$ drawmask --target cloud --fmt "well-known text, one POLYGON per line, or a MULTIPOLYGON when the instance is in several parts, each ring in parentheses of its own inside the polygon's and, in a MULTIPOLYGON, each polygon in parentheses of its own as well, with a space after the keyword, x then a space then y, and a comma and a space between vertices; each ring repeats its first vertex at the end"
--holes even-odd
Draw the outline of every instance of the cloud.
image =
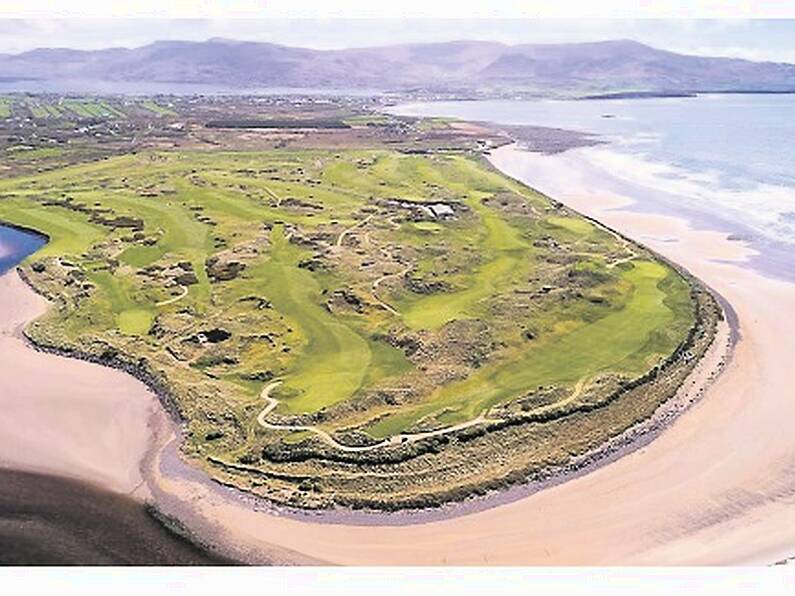
POLYGON ((747 0, 736 2, 721 0, 667 0, 663 2, 639 2, 635 0, 611 0, 607 2, 594 2, 590 0, 496 0, 479 3, 463 3, 459 0, 402 0, 398 2, 374 2, 370 0, 334 0, 327 2, 312 0, 139 0, 133 2, 111 2, 99 0, 3 0, 0 10, 0 17, 118 17, 197 18, 263 17, 341 18, 383 17, 400 18, 413 17, 436 18, 462 17, 495 18, 566 18, 570 16, 604 18, 746 18, 795 17, 795 4, 778 0, 747 0))
POLYGON ((711 57, 717 57, 738 58, 748 60, 764 62, 782 62, 795 64, 795 48, 760 48, 738 47, 722 47, 698 46, 696 47, 674 48, 665 48, 671 51, 686 54, 692 54, 711 57))

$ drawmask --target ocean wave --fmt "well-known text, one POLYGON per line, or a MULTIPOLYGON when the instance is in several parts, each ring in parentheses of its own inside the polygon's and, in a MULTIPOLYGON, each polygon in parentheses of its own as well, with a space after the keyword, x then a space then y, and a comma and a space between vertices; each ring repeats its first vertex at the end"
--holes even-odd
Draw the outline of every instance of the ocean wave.
POLYGON ((795 243, 795 222, 792 215, 795 204, 795 188, 781 185, 744 180, 745 187, 738 187, 736 179, 731 181, 731 186, 727 186, 725 173, 716 169, 698 171, 659 161, 646 152, 630 153, 613 148, 601 146, 577 150, 580 156, 592 166, 620 182, 654 190, 675 198, 681 206, 721 216, 725 219, 740 221, 761 236, 782 242, 795 243))

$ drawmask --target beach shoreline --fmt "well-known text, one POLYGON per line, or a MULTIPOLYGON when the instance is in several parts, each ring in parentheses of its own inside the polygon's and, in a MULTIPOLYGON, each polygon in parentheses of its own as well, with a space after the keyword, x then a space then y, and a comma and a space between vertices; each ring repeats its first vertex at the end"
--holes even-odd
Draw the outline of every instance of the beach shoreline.
MULTIPOLYGON (((148 494, 165 513, 182 518, 191 529, 215 542, 226 543, 238 558, 260 563, 473 564, 480 562, 507 564, 589 564, 751 561, 753 557, 716 557, 713 561, 692 549, 684 553, 673 547, 686 537, 712 530, 725 521, 719 518, 702 528, 691 520, 689 531, 679 534, 654 522, 659 516, 635 516, 633 531, 641 536, 642 547, 634 540, 622 540, 616 528, 626 528, 626 521, 618 517, 604 519, 593 536, 594 512, 592 503, 577 507, 576 494, 585 484, 599 497, 607 484, 621 491, 622 468, 643 475, 650 450, 660 459, 670 461, 661 440, 681 449, 682 435, 698 442, 698 421, 705 407, 722 398, 727 374, 710 378, 707 399, 685 402, 675 417, 682 422, 642 434, 647 440, 626 451, 615 449, 613 458, 599 462, 599 466, 503 502, 493 501, 482 509, 399 525, 369 525, 336 519, 332 524, 305 516, 296 518, 277 510, 267 510, 247 497, 203 478, 203 472, 191 469, 178 457, 175 440, 180 434, 163 410, 157 410, 147 423, 151 433, 142 459, 148 494), (580 534, 568 526, 577 517, 583 518, 580 534), (538 518, 545 505, 557 513, 545 519, 538 518), (562 492, 568 508, 552 507, 562 492)), ((605 200, 578 203, 575 197, 553 197, 644 244, 644 239, 653 241, 653 249, 688 269, 735 305, 733 288, 713 268, 733 268, 739 277, 756 275, 782 292, 784 303, 794 304, 795 286, 768 279, 732 264, 747 258, 748 248, 717 233, 692 230, 681 219, 626 212, 627 201, 605 200), (704 233, 709 237, 706 263, 693 261, 699 254, 689 249, 705 245, 704 233), (685 252, 670 251, 674 244, 690 246, 685 252)), ((713 364, 735 375, 753 355, 747 355, 749 314, 744 303, 737 314, 743 339, 737 345, 737 358, 713 364)), ((516 148, 499 148, 497 167, 509 175, 523 179, 506 161, 512 155, 520 161, 529 154, 515 156, 516 148)), ((788 536, 778 547, 755 548, 754 557, 764 550, 777 553, 771 562, 787 554, 785 544, 795 544, 788 536)), ((735 345, 728 324, 722 330, 724 346, 735 345)), ((638 508, 628 496, 627 508, 638 508)), ((591 200, 598 191, 589 190, 591 200)))
POLYGON ((22 332, 27 323, 43 315, 49 305, 45 299, 34 292, 14 270, 0 276, 0 304, 5 315, 0 323, 0 348, 3 354, 0 370, 4 380, 4 392, 0 402, 4 411, 0 421, 0 466, 32 472, 56 474, 100 486, 112 492, 136 495, 144 484, 138 464, 148 442, 149 418, 158 406, 148 393, 143 398, 140 386, 131 378, 118 371, 111 372, 100 366, 42 353, 32 349, 22 332), (46 369, 47 375, 36 374, 46 369))
MULTIPOLYGON (((704 387, 712 383, 726 362, 734 343, 735 327, 721 323, 721 330, 704 358, 690 378, 699 377, 701 382, 693 381, 659 408, 651 418, 640 422, 600 447, 578 458, 563 469, 552 470, 543 478, 439 508, 388 513, 380 512, 355 512, 351 510, 321 511, 290 510, 233 488, 220 485, 198 468, 183 460, 180 454, 181 428, 179 421, 167 412, 162 395, 139 375, 133 375, 129 370, 121 369, 144 385, 150 399, 158 398, 159 406, 151 408, 147 425, 149 435, 145 449, 139 453, 141 480, 131 495, 139 501, 153 503, 159 511, 183 522, 200 541, 211 544, 214 551, 234 559, 256 564, 322 564, 328 561, 304 556, 298 552, 273 546, 247 549, 236 547, 233 533, 196 513, 184 500, 165 490, 161 485, 165 477, 168 481, 199 483, 215 497, 230 505, 307 523, 367 526, 404 526, 457 518, 525 498, 537 492, 586 474, 648 444, 702 396, 704 387)), ((112 492, 120 489, 115 483, 65 467, 34 465, 17 462, 15 468, 83 479, 112 492)), ((14 338, 25 343, 27 348, 68 362, 76 360, 88 364, 78 353, 59 353, 35 345, 24 336, 22 324, 14 329, 14 338)), ((13 282, 20 294, 34 291, 20 274, 19 282, 13 282)), ((44 306, 40 296, 33 294, 27 297, 38 305, 36 315, 42 314, 44 306)), ((113 370, 112 366, 106 365, 99 370, 113 370)), ((94 361, 90 366, 102 366, 94 361)))
POLYGON ((149 450, 159 452, 159 456, 150 458, 147 477, 150 481, 150 490, 170 502, 173 515, 200 524, 189 507, 180 506, 178 499, 169 499, 164 492, 158 490, 157 481, 164 473, 173 478, 200 483, 217 497, 231 504, 250 508, 269 514, 302 522, 328 525, 381 526, 406 526, 453 519, 494 508, 526 498, 538 492, 585 475, 649 444, 703 397, 709 386, 714 383, 731 359, 738 337, 738 324, 729 304, 718 297, 727 315, 718 324, 715 336, 707 351, 675 396, 662 403, 649 418, 639 421, 621 433, 588 452, 574 458, 564 466, 547 469, 537 477, 505 487, 433 508, 399 510, 387 512, 367 509, 355 510, 346 508, 313 510, 292 508, 275 503, 233 487, 221 485, 200 469, 183 460, 179 452, 180 430, 173 420, 167 440, 161 442, 161 447, 149 450))

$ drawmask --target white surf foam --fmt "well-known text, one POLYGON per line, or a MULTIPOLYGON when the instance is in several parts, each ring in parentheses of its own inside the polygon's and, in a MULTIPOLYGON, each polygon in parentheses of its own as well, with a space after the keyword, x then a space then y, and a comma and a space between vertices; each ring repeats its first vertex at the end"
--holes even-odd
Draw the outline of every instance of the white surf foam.
POLYGON ((717 214, 728 220, 741 222, 763 237, 795 244, 795 188, 770 184, 758 184, 746 189, 726 187, 722 182, 721 173, 715 170, 692 171, 654 160, 644 153, 629 153, 611 148, 593 147, 576 150, 580 157, 597 169, 622 182, 659 191, 682 201, 682 206, 706 213, 717 214))

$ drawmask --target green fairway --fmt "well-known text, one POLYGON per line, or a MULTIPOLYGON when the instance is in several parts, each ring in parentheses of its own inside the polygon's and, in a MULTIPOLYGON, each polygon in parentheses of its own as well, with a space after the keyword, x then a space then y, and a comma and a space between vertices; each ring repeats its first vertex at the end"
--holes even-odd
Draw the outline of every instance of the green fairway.
POLYGON ((49 256, 78 255, 86 251, 91 245, 102 237, 103 233, 102 229, 87 222, 82 217, 69 212, 57 209, 31 209, 27 201, 21 200, 5 200, 0 202, 0 219, 33 229, 46 234, 50 237, 50 242, 36 253, 36 258, 41 258, 49 256))
POLYGON ((285 405, 293 412, 312 412, 351 397, 361 388, 366 375, 370 372, 369 382, 376 382, 383 374, 398 373, 408 369, 408 362, 401 352, 392 348, 377 350, 367 341, 343 322, 337 320, 319 305, 319 286, 310 273, 297 267, 301 252, 287 242, 282 227, 278 226, 272 235, 272 243, 268 261, 255 272, 262 279, 270 298, 278 310, 297 326, 304 346, 300 358, 283 387, 292 396, 285 400, 285 405))
POLYGON ((527 269, 530 250, 529 244, 521 239, 518 231, 490 210, 483 207, 476 197, 468 202, 475 211, 481 217, 484 233, 481 246, 485 255, 492 258, 465 277, 467 287, 456 291, 425 297, 409 299, 399 303, 404 321, 414 329, 435 329, 452 320, 472 317, 477 315, 476 307, 479 301, 496 293, 507 286, 527 269))
MULTIPOLYGON (((49 263, 42 276, 68 293, 80 308, 65 312, 60 329, 66 341, 100 341, 145 352, 188 390, 201 381, 220 395, 256 401, 265 381, 276 377, 284 381, 274 392, 280 416, 321 414, 326 430, 354 428, 377 439, 403 432, 429 417, 444 425, 462 423, 546 385, 566 394, 599 374, 640 375, 674 349, 693 321, 688 285, 668 267, 628 252, 623 240, 574 214, 552 209, 543 197, 461 155, 416 156, 381 150, 247 152, 146 152, 0 182, 0 191, 14 196, 0 201, 0 218, 46 232, 53 239, 34 259, 67 256, 70 266, 49 263), (451 217, 435 218, 421 205, 448 204, 451 217), (607 257, 619 259, 611 269, 607 257)), ((65 107, 81 115, 109 115, 101 101, 69 100, 65 107)), ((235 414, 251 422, 251 412, 235 414)))
POLYGON ((484 410, 529 389, 550 384, 571 384, 606 371, 634 375, 641 373, 676 347, 678 336, 662 332, 679 317, 688 318, 688 310, 680 305, 687 304, 687 286, 680 281, 673 281, 677 304, 673 308, 666 304, 667 294, 658 287, 671 274, 661 265, 651 262, 638 262, 623 276, 632 286, 631 298, 623 308, 591 323, 555 337, 518 355, 515 360, 483 368, 464 381, 440 388, 431 395, 425 404, 383 419, 368 430, 377 437, 389 436, 404 429, 433 411, 447 410, 446 422, 461 422, 476 416, 484 410))
POLYGON ((546 220, 557 226, 561 227, 578 236, 586 236, 593 232, 595 226, 586 220, 569 217, 551 217, 546 220))

